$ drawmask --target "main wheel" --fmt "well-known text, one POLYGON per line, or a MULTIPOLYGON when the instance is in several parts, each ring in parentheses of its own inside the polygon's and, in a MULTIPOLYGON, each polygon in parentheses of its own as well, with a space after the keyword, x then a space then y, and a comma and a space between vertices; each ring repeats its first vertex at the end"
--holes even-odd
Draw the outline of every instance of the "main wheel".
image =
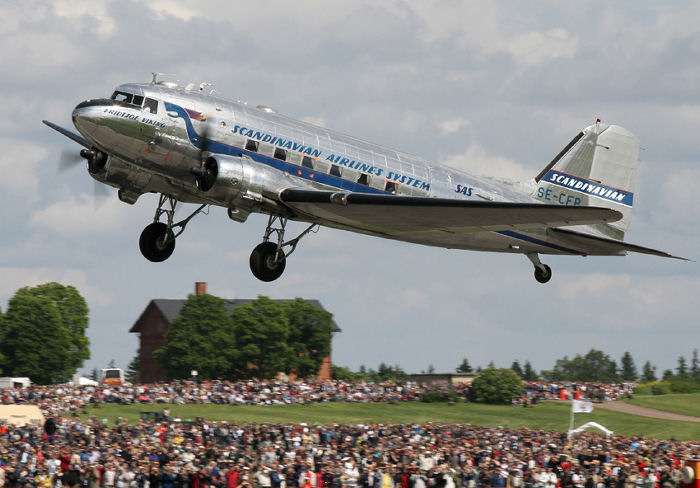
POLYGON ((275 259, 277 255, 277 245, 272 242, 263 242, 254 248, 250 256, 250 269, 255 277, 262 281, 269 282, 273 281, 280 277, 284 270, 286 265, 286 259, 284 254, 280 249, 280 259, 275 259))
POLYGON ((155 262, 162 262, 171 256, 175 247, 175 241, 172 232, 168 232, 166 224, 159 222, 155 222, 145 227, 141 234, 139 241, 139 246, 143 256, 150 261, 155 262), (166 236, 167 232, 169 237, 166 243, 164 243, 166 236))
POLYGON ((536 280, 540 283, 546 283, 552 278, 552 273, 551 269, 548 265, 544 264, 545 271, 539 267, 535 267, 534 275, 536 280))

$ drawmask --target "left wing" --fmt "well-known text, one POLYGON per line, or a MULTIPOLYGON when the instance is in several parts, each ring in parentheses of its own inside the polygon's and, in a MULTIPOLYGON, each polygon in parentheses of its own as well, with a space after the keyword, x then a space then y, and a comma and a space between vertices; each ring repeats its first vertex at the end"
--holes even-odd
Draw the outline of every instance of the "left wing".
POLYGON ((419 232, 430 232, 455 234, 539 227, 554 227, 614 222, 623 217, 620 212, 608 208, 563 206, 532 203, 514 203, 387 195, 290 189, 285 189, 278 194, 281 201, 310 220, 357 230, 398 237, 419 232))

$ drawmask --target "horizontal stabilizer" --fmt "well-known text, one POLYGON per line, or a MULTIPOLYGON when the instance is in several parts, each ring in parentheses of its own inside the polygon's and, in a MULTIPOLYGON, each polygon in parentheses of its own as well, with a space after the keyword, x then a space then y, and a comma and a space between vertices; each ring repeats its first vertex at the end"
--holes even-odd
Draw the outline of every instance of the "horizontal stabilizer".
POLYGON ((622 214, 615 210, 597 207, 571 207, 530 203, 513 203, 404 196, 291 189, 285 189, 279 193, 280 200, 313 221, 393 236, 429 231, 444 232, 452 234, 505 230, 517 228, 552 227, 612 222, 621 218, 622 214))
POLYGON ((93 146, 89 141, 79 134, 46 120, 41 121, 46 125, 85 147, 89 149, 93 146))
POLYGON ((585 248, 590 249, 589 255, 623 255, 629 252, 633 252, 658 256, 662 257, 689 261, 689 259, 672 255, 663 251, 653 249, 620 241, 604 237, 595 236, 566 229, 550 229, 551 236, 565 240, 567 244, 581 248, 585 248))

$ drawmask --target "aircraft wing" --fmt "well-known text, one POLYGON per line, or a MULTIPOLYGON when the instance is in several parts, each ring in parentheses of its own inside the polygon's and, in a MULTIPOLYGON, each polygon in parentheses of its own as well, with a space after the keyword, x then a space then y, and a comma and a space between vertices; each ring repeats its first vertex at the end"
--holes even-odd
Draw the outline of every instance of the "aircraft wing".
POLYGON ((291 189, 280 191, 279 199, 293 209, 314 221, 351 229, 360 230, 392 236, 400 236, 427 232, 455 234, 485 231, 495 231, 522 228, 555 227, 619 221, 623 214, 615 210, 597 207, 580 207, 526 203, 515 203, 369 194, 291 189))

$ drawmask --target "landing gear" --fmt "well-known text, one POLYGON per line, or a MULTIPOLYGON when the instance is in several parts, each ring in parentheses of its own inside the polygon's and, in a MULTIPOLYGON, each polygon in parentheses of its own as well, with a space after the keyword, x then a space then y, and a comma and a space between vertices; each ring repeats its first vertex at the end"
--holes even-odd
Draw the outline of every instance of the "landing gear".
POLYGON ((280 248, 278 251, 277 244, 269 241, 261 243, 255 247, 250 256, 250 268, 254 276, 260 280, 266 282, 270 282, 275 280, 280 277, 284 270, 286 265, 286 257, 280 248))
POLYGON ((310 232, 317 232, 318 224, 312 224, 296 238, 284 243, 284 236, 288 219, 283 217, 270 215, 262 243, 255 247, 250 256, 249 262, 251 271, 255 277, 262 281, 269 282, 273 281, 280 277, 284 270, 286 265, 286 258, 293 253, 300 239, 310 232), (270 239, 273 233, 276 234, 276 242, 270 239), (284 251, 285 246, 289 251, 284 251))
POLYGON ((141 234, 139 241, 139 246, 143 256, 151 262, 161 262, 167 259, 173 253, 175 246, 175 240, 172 231, 168 231, 168 227, 165 223, 155 222, 146 227, 141 234))
POLYGON ((206 205, 205 203, 199 207, 185 219, 177 223, 173 223, 173 219, 177 202, 176 198, 161 194, 154 218, 154 222, 145 227, 141 234, 139 241, 139 245, 142 255, 151 262, 162 262, 169 258, 174 251, 176 238, 183 232, 188 222, 196 215, 202 212, 206 205), (160 218, 164 213, 167 218, 167 223, 159 222, 160 218))
POLYGON ((547 265, 542 263, 539 258, 538 254, 534 253, 525 254, 535 267, 534 273, 535 279, 540 283, 546 283, 550 280, 552 276, 552 272, 551 268, 547 265))

